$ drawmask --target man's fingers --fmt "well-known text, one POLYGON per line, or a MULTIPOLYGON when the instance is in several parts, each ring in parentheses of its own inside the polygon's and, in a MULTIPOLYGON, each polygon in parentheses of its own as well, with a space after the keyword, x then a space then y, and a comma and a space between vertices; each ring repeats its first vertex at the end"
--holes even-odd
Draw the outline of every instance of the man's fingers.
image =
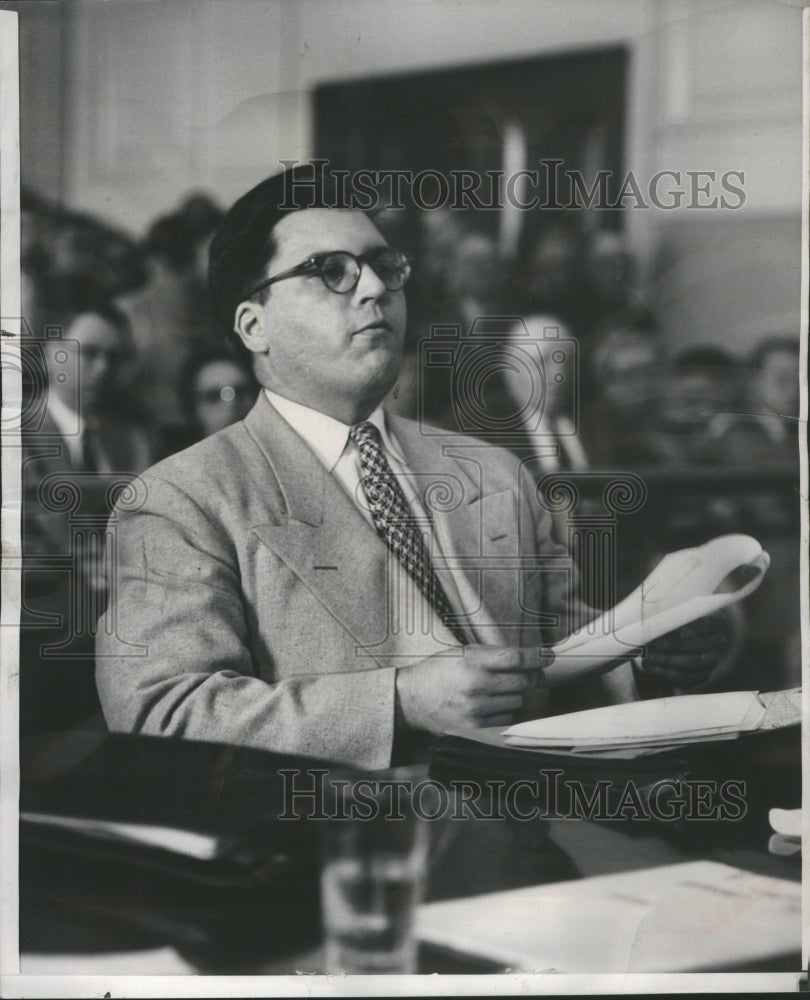
POLYGON ((517 694, 512 694, 508 695, 496 695, 488 698, 475 708, 472 714, 478 718, 488 718, 496 715, 500 715, 517 712, 523 705, 523 699, 521 695, 517 694))
POLYGON ((499 647, 471 646, 464 649, 465 664, 471 667, 483 669, 491 672, 532 671, 542 670, 554 661, 554 655, 551 650, 545 647, 499 647))
POLYGON ((523 662, 524 668, 535 671, 544 669, 551 665, 555 659, 555 655, 550 648, 542 646, 534 646, 532 647, 525 647, 520 650, 523 657, 523 662))
POLYGON ((542 684, 542 674, 530 674, 518 671, 495 671, 479 670, 472 681, 471 692, 478 695, 519 694, 530 690, 542 684))
POLYGON ((481 717, 476 720, 476 728, 495 727, 506 727, 512 725, 515 717, 511 714, 503 714, 489 717, 481 717))

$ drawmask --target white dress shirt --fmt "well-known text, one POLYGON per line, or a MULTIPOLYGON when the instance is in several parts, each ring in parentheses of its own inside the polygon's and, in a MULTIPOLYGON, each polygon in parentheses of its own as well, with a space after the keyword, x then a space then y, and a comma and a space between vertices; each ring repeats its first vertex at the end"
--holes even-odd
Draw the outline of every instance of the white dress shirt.
POLYGON ((536 457, 543 472, 551 473, 559 471, 564 466, 573 471, 585 471, 588 467, 588 461, 573 424, 569 418, 562 414, 557 416, 544 417, 538 432, 527 428, 527 432, 531 435, 536 457), (555 445, 559 449, 555 454, 548 445, 555 445))
POLYGON ((49 392, 47 406, 48 414, 64 439, 71 463, 76 468, 81 468, 83 457, 83 440, 84 422, 81 414, 76 412, 59 398, 55 392, 49 392))

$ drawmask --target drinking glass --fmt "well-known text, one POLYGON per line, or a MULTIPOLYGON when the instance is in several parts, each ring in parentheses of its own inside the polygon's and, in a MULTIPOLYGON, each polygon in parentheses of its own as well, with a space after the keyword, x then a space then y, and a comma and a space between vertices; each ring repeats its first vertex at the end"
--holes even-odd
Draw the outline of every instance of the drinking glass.
POLYGON ((417 972, 417 949, 413 931, 414 915, 424 889, 429 825, 415 810, 412 789, 426 775, 421 769, 402 769, 380 776, 336 782, 338 793, 332 803, 329 821, 325 830, 321 885, 327 973, 368 974, 411 974, 417 972))

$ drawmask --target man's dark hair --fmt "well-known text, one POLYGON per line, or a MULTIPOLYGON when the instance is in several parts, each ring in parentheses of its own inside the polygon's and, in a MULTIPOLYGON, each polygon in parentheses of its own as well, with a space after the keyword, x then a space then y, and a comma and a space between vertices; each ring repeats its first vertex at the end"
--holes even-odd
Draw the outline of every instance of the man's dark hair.
MULTIPOLYGON (((237 200, 227 213, 212 241, 209 252, 209 283, 219 318, 227 334, 232 334, 234 309, 266 275, 266 268, 276 249, 273 231, 278 222, 292 212, 312 207, 332 207, 336 204, 331 186, 311 163, 293 166, 263 181, 237 200)), ((265 302, 270 289, 256 295, 257 301, 265 302)))
POLYGON ((193 258, 193 240, 183 217, 178 211, 158 218, 149 227, 144 243, 144 249, 149 256, 163 260, 174 272, 181 273, 189 267, 193 258))
POLYGON ((102 285, 90 277, 82 275, 45 275, 37 282, 36 289, 37 303, 39 308, 44 311, 49 320, 53 320, 66 329, 80 315, 90 314, 99 316, 115 327, 128 343, 132 334, 127 314, 110 299, 102 285))
POLYGON ((186 228, 193 241, 199 241, 212 235, 223 221, 225 214, 216 202, 204 193, 192 193, 186 197, 179 209, 178 213, 183 220, 186 228))

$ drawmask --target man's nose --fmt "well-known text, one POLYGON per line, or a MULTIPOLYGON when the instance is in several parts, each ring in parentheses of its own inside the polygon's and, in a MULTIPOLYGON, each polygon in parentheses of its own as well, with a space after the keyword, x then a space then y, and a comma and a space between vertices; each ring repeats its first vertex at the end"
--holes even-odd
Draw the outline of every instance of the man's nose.
POLYGON ((359 301, 363 301, 380 298, 387 293, 388 289, 368 262, 364 262, 361 267, 360 277, 355 292, 355 296, 359 301))

